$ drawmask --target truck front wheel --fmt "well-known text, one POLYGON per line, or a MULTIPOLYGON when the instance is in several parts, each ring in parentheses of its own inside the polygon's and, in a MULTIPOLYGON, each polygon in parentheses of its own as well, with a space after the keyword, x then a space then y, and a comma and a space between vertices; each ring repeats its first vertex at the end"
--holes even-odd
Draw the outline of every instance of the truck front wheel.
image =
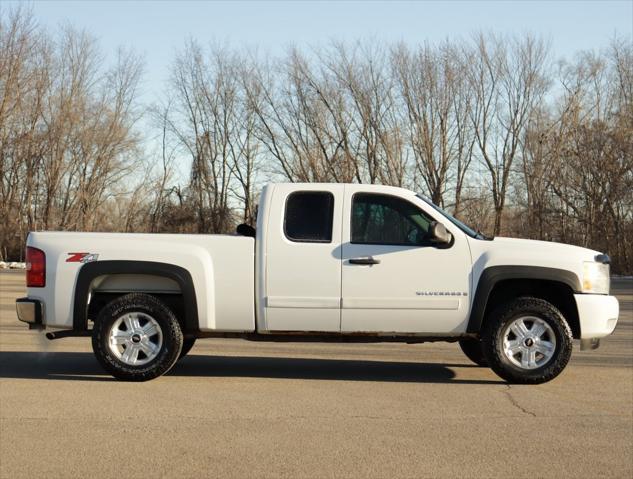
POLYGON ((172 367, 179 357, 183 343, 183 335, 179 324, 172 311, 156 298, 150 295, 139 293, 132 293, 118 298, 107 304, 100 312, 95 322, 92 337, 92 344, 95 355, 104 369, 118 379, 132 381, 146 381, 162 375, 172 367))
POLYGON ((559 375, 569 362, 573 343, 571 330, 560 311, 550 303, 541 299, 529 297, 520 297, 496 309, 488 319, 483 334, 483 351, 488 363, 495 373, 509 382, 523 384, 537 384, 549 381, 559 375))

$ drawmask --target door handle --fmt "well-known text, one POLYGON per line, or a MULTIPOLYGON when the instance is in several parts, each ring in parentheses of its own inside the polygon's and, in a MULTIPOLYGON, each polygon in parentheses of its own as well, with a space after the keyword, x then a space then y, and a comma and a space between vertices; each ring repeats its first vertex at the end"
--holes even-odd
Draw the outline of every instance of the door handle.
POLYGON ((362 265, 372 265, 379 264, 380 260, 371 257, 367 258, 355 258, 349 259, 349 264, 362 265))

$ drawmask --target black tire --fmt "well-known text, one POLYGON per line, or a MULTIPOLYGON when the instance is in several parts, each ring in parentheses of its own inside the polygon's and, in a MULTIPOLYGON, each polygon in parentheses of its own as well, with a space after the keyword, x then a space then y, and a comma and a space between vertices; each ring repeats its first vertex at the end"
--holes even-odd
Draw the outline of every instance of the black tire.
POLYGON ((178 359, 182 359, 184 357, 190 352, 194 345, 196 341, 196 338, 184 338, 181 352, 178 359))
MULTIPOLYGON (((540 384, 551 380, 560 374, 568 363, 571 357, 573 340, 570 328, 560 311, 550 303, 541 299, 529 297, 520 297, 502 306, 494 311, 487 320, 483 335, 483 351, 488 363, 495 373, 510 383, 525 384, 540 384), (508 334, 513 335, 512 341, 521 342, 521 347, 536 348, 534 339, 529 343, 530 335, 526 336, 523 342, 519 336, 514 336, 510 327, 514 322, 525 316, 525 324, 532 322, 527 332, 531 332, 535 324, 540 320, 552 329, 537 341, 544 339, 552 344, 552 335, 556 343, 548 360, 546 354, 538 353, 542 364, 534 363, 534 368, 523 367, 514 363, 504 351, 504 338, 508 334), (537 318, 532 321, 528 318, 537 318)), ((521 351, 520 358, 524 357, 521 351)), ((519 362, 518 358, 514 359, 519 362)))
POLYGON ((479 366, 484 367, 488 367, 488 363, 483 352, 483 346, 481 341, 477 339, 464 339, 459 341, 459 345, 466 357, 479 366))
MULTIPOLYGON (((146 381, 165 374, 176 362, 180 354, 183 343, 183 335, 178 321, 171 310, 156 298, 150 295, 139 293, 131 293, 113 300, 101 310, 95 322, 92 337, 93 350, 98 360, 104 369, 117 379, 129 381, 146 381), (151 317, 155 328, 159 328, 159 332, 150 337, 156 338, 159 333, 162 340, 157 344, 152 343, 156 348, 152 355, 145 355, 146 364, 134 365, 125 362, 124 357, 127 346, 121 345, 123 353, 119 358, 112 348, 119 350, 116 346, 110 347, 110 334, 115 326, 120 333, 125 335, 126 330, 120 331, 121 319, 130 314, 139 317, 149 325, 149 320, 141 318, 151 317)), ((134 343, 140 343, 141 339, 134 338, 134 343)), ((142 352, 135 354, 137 358, 141 356, 142 352)), ((139 336, 136 334, 132 335, 133 329, 129 337, 139 336)))

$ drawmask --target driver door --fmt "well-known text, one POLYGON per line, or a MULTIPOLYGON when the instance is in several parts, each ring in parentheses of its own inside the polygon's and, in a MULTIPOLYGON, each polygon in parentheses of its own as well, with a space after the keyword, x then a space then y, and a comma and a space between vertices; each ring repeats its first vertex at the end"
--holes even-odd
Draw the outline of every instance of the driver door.
POLYGON ((346 185, 343 223, 341 332, 439 333, 460 332, 465 330, 469 306, 469 276, 471 261, 467 240, 462 233, 446 221, 441 221, 454 237, 451 245, 437 246, 428 239, 431 221, 443 219, 438 214, 425 211, 421 201, 413 196, 405 198, 392 193, 378 193, 374 190, 365 192, 362 185, 346 185))

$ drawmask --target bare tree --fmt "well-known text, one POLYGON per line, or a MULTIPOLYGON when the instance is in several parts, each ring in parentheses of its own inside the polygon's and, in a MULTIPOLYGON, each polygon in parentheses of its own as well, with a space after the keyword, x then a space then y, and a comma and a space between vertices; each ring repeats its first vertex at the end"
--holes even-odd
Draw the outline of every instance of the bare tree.
POLYGON ((327 68, 333 73, 337 88, 345 94, 346 118, 349 125, 347 135, 347 155, 355 165, 356 178, 358 182, 391 184, 404 187, 407 171, 407 159, 397 102, 397 94, 394 80, 390 74, 388 53, 383 45, 372 43, 365 45, 358 43, 350 49, 343 44, 336 44, 327 68))
POLYGON ((255 67, 252 63, 244 61, 242 67, 238 69, 239 81, 240 79, 238 110, 237 114, 238 120, 237 133, 231 147, 232 152, 231 156, 233 172, 236 184, 231 191, 238 202, 242 205, 242 222, 253 225, 256 221, 256 214, 255 210, 256 202, 257 177, 260 167, 261 145, 257 138, 257 113, 249 99, 248 91, 251 87, 256 88, 253 84, 254 72, 255 67))
POLYGON ((340 129, 341 121, 342 95, 322 72, 314 72, 304 55, 296 49, 291 49, 284 61, 271 64, 258 64, 254 76, 255 80, 246 90, 252 110, 257 118, 256 135, 266 150, 276 161, 282 174, 291 181, 350 181, 354 172, 346 161, 350 158, 346 153, 346 131, 340 129))
POLYGON ((55 41, 36 25, 30 12, 20 8, 0 17, 0 205, 0 214, 9 219, 0 226, 0 255, 6 257, 10 251, 21 251, 24 236, 31 229, 92 229, 103 223, 100 219, 102 207, 117 191, 123 177, 135 168, 137 162, 136 147, 139 138, 132 131, 138 117, 133 106, 142 63, 132 54, 120 52, 115 65, 109 70, 103 70, 101 55, 94 40, 85 33, 68 27, 60 31, 55 41))
POLYGON ((242 221, 252 222, 254 217, 255 175, 259 167, 260 145, 255 134, 258 104, 253 98, 254 93, 246 94, 245 89, 258 86, 253 82, 253 68, 247 65, 242 55, 217 46, 211 47, 207 53, 196 43, 191 40, 177 58, 172 70, 173 105, 168 116, 169 129, 191 159, 190 195, 197 213, 198 232, 227 232, 236 218, 236 210, 241 209, 242 221))
POLYGON ((404 103, 405 121, 403 121, 415 162, 415 172, 421 179, 433 202, 439 205, 445 205, 445 195, 453 181, 455 211, 458 215, 461 205, 463 184, 472 156, 473 138, 471 134, 471 124, 467 121, 470 110, 470 96, 463 76, 465 65, 459 49, 447 42, 436 48, 426 45, 414 52, 404 45, 400 45, 392 52, 392 63, 400 95, 404 103))
POLYGON ((172 130, 191 159, 192 164, 190 185, 197 212, 198 232, 224 232, 231 221, 228 201, 231 170, 227 160, 230 148, 229 139, 233 133, 234 119, 232 107, 236 97, 236 82, 233 67, 219 50, 214 51, 209 62, 205 60, 203 51, 194 41, 190 41, 183 52, 177 57, 172 73, 172 84, 175 91, 174 98, 174 109, 175 115, 171 121, 172 130))
POLYGON ((558 153, 564 161, 554 179, 552 188, 561 205, 562 212, 568 220, 568 231, 562 233, 572 241, 584 245, 600 246, 607 251, 616 251, 616 264, 629 263, 631 256, 627 232, 633 218, 633 146, 630 140, 633 129, 630 80, 633 76, 633 49, 630 43, 614 42, 610 51, 604 54, 586 53, 579 57, 577 63, 562 65, 561 77, 565 92, 561 102, 562 108, 558 153))
POLYGON ((543 41, 530 36, 506 38, 481 34, 475 38, 475 48, 465 53, 472 59, 468 73, 469 85, 475 97, 470 115, 475 135, 477 151, 490 176, 490 184, 495 211, 494 234, 499 234, 502 226, 502 219, 514 161, 520 152, 520 143, 530 116, 535 106, 542 101, 548 86, 546 75, 548 49, 543 41))

